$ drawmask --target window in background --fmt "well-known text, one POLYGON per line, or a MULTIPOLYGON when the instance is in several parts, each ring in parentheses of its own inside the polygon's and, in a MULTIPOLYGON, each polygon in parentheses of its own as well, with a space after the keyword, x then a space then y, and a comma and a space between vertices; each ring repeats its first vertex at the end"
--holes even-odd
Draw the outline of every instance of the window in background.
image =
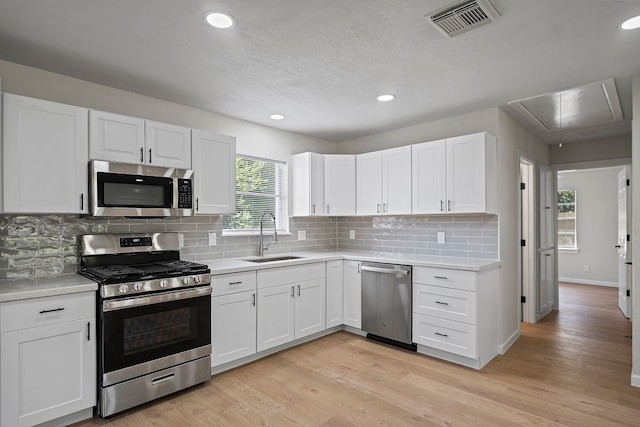
MULTIPOLYGON (((237 156, 236 161, 236 213, 223 216, 223 234, 227 235, 258 234, 260 226, 260 217, 265 212, 275 214, 277 221, 277 232, 288 232, 287 173, 286 163, 277 161, 243 156, 237 156)), ((264 230, 271 233, 273 229, 273 224, 270 216, 266 216, 264 223, 264 230)))
POLYGON ((576 220, 576 190, 563 190, 558 192, 557 204, 558 212, 558 249, 577 249, 576 220))

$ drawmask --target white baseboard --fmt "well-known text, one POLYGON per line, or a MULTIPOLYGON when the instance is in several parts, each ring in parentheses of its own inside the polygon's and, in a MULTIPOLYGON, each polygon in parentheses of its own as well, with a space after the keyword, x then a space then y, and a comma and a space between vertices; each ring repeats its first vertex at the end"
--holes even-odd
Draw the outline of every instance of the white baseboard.
POLYGON ((505 354, 508 350, 515 342, 520 336, 521 332, 520 333, 520 328, 517 328, 517 329, 503 344, 499 345, 498 349, 500 354, 505 354))
POLYGON ((618 282, 612 282, 598 281, 575 278, 558 277, 558 282, 564 282, 580 284, 599 286, 608 287, 617 287, 619 286, 618 282))
POLYGON ((631 380, 631 385, 635 387, 640 387, 640 375, 632 373, 631 380))

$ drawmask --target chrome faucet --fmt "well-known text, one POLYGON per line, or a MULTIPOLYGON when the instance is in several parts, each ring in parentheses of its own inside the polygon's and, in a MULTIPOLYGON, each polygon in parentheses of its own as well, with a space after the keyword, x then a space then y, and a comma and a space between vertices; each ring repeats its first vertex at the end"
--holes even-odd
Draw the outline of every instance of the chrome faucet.
POLYGON ((277 233, 276 218, 274 214, 267 212, 263 212, 260 218, 260 233, 259 238, 260 236, 259 247, 259 256, 264 256, 264 251, 268 249, 270 244, 278 244, 277 233), (265 215, 270 215, 273 221, 274 231, 273 239, 271 243, 267 243, 266 246, 264 245, 263 226, 263 222, 265 215))

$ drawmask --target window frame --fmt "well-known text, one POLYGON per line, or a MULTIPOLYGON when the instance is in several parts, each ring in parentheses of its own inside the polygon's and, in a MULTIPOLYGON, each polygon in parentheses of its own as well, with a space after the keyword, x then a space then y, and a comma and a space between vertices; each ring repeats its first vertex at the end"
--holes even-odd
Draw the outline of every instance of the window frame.
MULTIPOLYGON (((239 158, 249 160, 262 161, 277 165, 281 165, 282 170, 281 174, 276 174, 275 179, 280 179, 282 183, 274 185, 276 189, 281 189, 283 194, 274 194, 273 196, 262 193, 246 193, 237 191, 237 171, 236 174, 236 185, 234 185, 235 191, 234 197, 237 197, 239 193, 249 195, 253 194, 262 197, 268 197, 276 200, 275 205, 277 210, 279 205, 282 212, 275 212, 277 224, 276 230, 279 235, 290 235, 289 229, 288 200, 289 195, 288 180, 288 163, 284 161, 253 156, 237 153, 234 160, 235 162, 239 158)), ((236 214, 235 210, 233 214, 224 214, 222 217, 222 236, 229 237, 254 236, 258 236, 260 233, 259 229, 230 229, 224 227, 224 217, 236 214)), ((273 234, 273 229, 272 222, 265 222, 264 230, 268 235, 273 234)))
POLYGON ((557 218, 556 216, 557 228, 558 250, 565 251, 578 251, 577 226, 577 191, 574 189, 565 189, 563 190, 558 190, 556 196, 557 218), (573 203, 559 203, 558 198, 560 192, 573 192, 573 203), (563 220, 574 220, 573 232, 560 231, 560 227, 559 222, 563 220), (570 206, 573 205, 573 217, 560 218, 561 211, 559 206, 570 206), (569 236, 573 235, 574 246, 561 245, 560 240, 560 236, 569 236))

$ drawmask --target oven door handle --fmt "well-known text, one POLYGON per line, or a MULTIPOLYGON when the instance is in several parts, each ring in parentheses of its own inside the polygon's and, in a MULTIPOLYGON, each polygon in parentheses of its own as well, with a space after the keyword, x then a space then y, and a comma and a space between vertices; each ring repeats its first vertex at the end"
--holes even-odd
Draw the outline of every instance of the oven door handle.
POLYGON ((113 300, 103 301, 103 312, 109 312, 134 307, 161 303, 193 298, 212 294, 212 289, 210 285, 205 287, 201 287, 153 295, 143 296, 132 298, 113 300))

